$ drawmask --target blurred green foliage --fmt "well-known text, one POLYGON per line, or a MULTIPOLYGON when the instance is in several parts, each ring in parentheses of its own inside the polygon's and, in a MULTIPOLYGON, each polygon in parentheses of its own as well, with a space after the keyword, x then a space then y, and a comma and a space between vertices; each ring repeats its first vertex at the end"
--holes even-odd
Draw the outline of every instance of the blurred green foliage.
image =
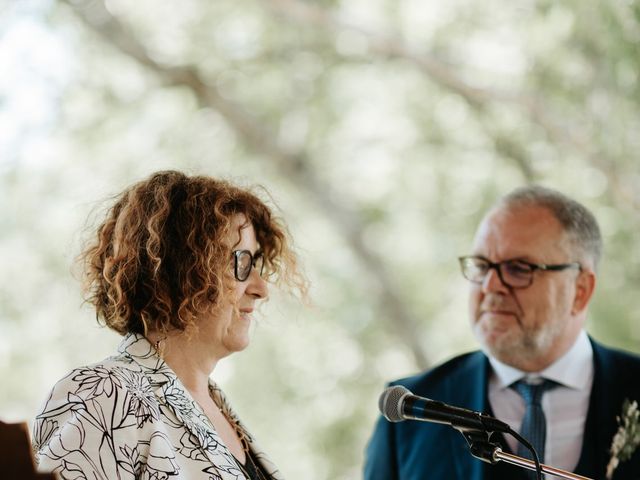
POLYGON ((466 285, 458 273, 456 257, 467 252, 475 228, 484 211, 499 195, 530 181, 560 189, 591 207, 602 224, 606 248, 588 329, 598 340, 639 352, 640 178, 637 153, 640 146, 640 8, 635 2, 592 0, 521 2, 462 0, 426 3, 418 0, 305 1, 301 0, 68 1, 0 2, 0 223, 0 369, 3 379, 0 415, 17 420, 31 417, 55 380, 71 367, 101 359, 113 350, 118 336, 96 327, 93 312, 81 305, 79 286, 69 270, 102 200, 157 169, 175 168, 265 185, 287 220, 312 283, 314 305, 308 309, 275 291, 264 309, 251 348, 219 365, 214 374, 258 439, 290 479, 358 478, 364 447, 376 416, 376 403, 385 381, 412 373, 475 346, 466 319, 466 285))

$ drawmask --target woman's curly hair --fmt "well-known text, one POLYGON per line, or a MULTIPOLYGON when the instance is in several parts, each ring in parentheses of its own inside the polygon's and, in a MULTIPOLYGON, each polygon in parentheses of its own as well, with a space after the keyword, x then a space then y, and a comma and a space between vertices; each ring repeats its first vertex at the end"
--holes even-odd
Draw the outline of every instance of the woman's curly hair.
POLYGON ((286 227, 272 213, 268 206, 252 191, 235 186, 228 182, 204 176, 189 176, 177 171, 161 171, 125 190, 109 210, 94 239, 78 257, 84 266, 85 294, 87 302, 95 306, 98 320, 121 334, 130 332, 146 334, 150 330, 164 331, 175 330, 184 331, 193 326, 197 317, 217 306, 223 296, 232 291, 233 279, 230 267, 233 246, 227 241, 232 233, 234 216, 241 213, 254 228, 257 241, 264 256, 264 270, 276 284, 284 284, 306 296, 306 281, 299 271, 286 227))

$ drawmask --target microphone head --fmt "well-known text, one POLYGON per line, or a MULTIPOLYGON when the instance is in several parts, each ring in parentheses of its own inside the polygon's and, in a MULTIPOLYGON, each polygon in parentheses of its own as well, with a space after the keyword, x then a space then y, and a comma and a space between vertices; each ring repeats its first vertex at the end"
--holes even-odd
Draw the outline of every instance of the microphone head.
POLYGON ((379 398, 379 409, 382 415, 389 421, 394 423, 404 421, 405 419, 402 413, 402 408, 404 403, 404 399, 406 396, 411 394, 410 390, 401 385, 397 385, 386 388, 379 398))

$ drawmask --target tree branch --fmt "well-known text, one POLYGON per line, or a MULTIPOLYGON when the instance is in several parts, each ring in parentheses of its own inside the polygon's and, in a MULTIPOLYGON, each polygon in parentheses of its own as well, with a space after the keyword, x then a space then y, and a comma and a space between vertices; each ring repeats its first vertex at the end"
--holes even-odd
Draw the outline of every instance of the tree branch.
MULTIPOLYGON (((294 21, 317 26, 335 32, 352 31, 363 35, 369 42, 371 52, 391 58, 397 58, 409 61, 415 65, 436 83, 464 98, 470 106, 480 114, 484 113, 488 104, 492 102, 512 103, 525 112, 532 122, 542 128, 551 142, 559 146, 575 150, 605 175, 610 183, 612 195, 618 205, 622 206, 635 205, 633 212, 640 219, 640 197, 633 192, 634 186, 626 184, 622 175, 618 173, 603 151, 596 151, 591 147, 588 136, 555 121, 549 113, 553 111, 539 95, 475 87, 456 75, 450 66, 430 55, 413 51, 398 38, 378 34, 344 20, 315 4, 298 0, 267 0, 268 5, 279 15, 294 21)), ((513 160, 528 181, 534 181, 534 173, 526 152, 519 148, 515 148, 512 141, 505 143, 506 135, 498 131, 487 131, 500 153, 513 160)), ((626 23, 624 31, 628 38, 638 37, 640 29, 631 29, 626 23)), ((613 11, 620 17, 620 7, 613 11)))
POLYGON ((376 280, 380 290, 379 300, 386 317, 393 320, 393 333, 400 336, 401 341, 411 349, 417 365, 423 368, 430 364, 426 354, 415 333, 419 322, 407 309, 401 296, 392 282, 380 257, 367 246, 362 237, 363 225, 357 213, 326 193, 332 190, 320 181, 304 151, 294 152, 288 151, 276 142, 277 135, 270 131, 238 105, 223 97, 216 88, 203 80, 195 68, 189 67, 180 68, 166 67, 153 60, 147 53, 144 47, 122 24, 119 20, 109 13, 101 2, 93 1, 83 6, 73 4, 68 0, 62 0, 74 9, 79 19, 92 30, 96 32, 122 52, 148 68, 167 84, 185 86, 193 91, 200 104, 218 111, 243 141, 248 148, 271 158, 277 168, 282 172, 282 176, 298 185, 304 185, 304 191, 310 193, 319 207, 337 226, 355 255, 376 280))

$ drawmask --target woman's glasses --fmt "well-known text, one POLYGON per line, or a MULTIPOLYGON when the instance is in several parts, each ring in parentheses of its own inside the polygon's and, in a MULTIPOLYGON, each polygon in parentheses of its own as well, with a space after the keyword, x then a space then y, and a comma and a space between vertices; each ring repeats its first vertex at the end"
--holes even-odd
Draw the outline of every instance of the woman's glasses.
POLYGON ((248 250, 238 250, 233 251, 234 259, 234 275, 237 280, 243 282, 249 278, 252 268, 256 268, 260 276, 263 276, 264 266, 264 259, 263 254, 260 250, 254 255, 248 250))

